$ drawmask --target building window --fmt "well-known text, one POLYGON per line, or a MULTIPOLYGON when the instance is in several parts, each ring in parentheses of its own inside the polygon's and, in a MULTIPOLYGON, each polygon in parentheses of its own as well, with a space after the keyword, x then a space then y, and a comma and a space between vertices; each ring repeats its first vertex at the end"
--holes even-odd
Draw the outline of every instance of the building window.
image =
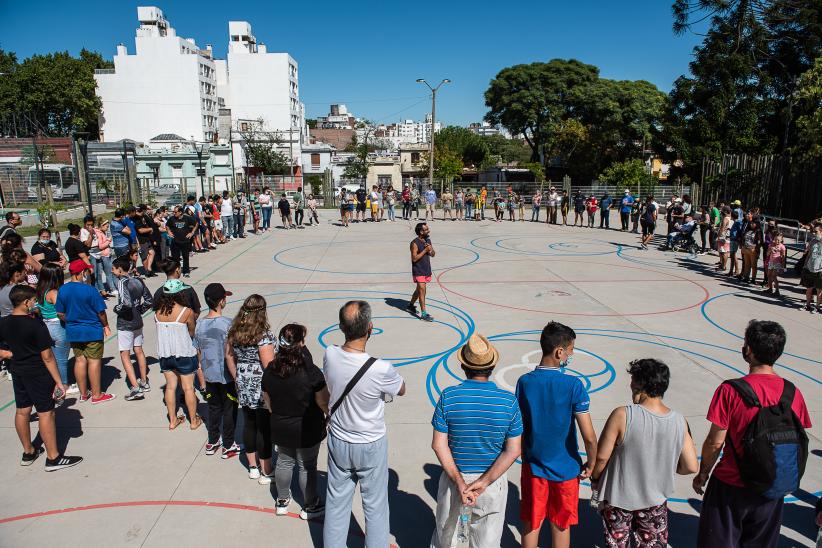
POLYGON ((420 161, 420 153, 418 152, 412 152, 411 155, 411 163, 414 164, 418 164, 420 161))
POLYGON ((312 153, 311 156, 311 165, 314 167, 319 167, 320 165, 320 154, 316 153, 312 153))
POLYGON ((245 122, 244 122, 240 124, 240 130, 246 132, 244 131, 249 131, 249 124, 245 122))

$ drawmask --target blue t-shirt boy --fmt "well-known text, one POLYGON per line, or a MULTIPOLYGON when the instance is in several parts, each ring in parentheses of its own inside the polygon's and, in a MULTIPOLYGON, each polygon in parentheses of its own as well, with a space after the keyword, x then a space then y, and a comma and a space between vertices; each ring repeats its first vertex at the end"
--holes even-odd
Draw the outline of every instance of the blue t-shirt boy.
POLYGON ((582 461, 579 454, 576 432, 575 415, 589 412, 590 400, 588 394, 579 378, 564 374, 560 368, 539 366, 535 370, 522 376, 517 383, 516 394, 521 410, 524 429, 522 458, 524 463, 530 466, 532 475, 556 482, 566 481, 578 477, 582 468, 582 461))
POLYGON ((205 317, 197 319, 193 344, 200 354, 200 364, 207 382, 225 384, 233 381, 225 363, 225 343, 232 321, 228 318, 221 316, 211 318, 205 317))
POLYGON ((103 326, 98 315, 106 311, 106 305, 100 294, 93 286, 79 282, 69 282, 59 288, 55 306, 56 313, 65 314, 66 332, 66 337, 69 343, 95 342, 104 340, 103 326))

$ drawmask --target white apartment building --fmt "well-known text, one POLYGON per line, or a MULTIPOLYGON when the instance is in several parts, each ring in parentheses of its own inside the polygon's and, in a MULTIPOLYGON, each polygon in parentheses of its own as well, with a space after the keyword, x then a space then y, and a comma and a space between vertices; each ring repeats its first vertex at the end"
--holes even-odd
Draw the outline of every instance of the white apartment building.
MULTIPOLYGON (((427 114, 424 122, 419 122, 412 120, 403 120, 399 122, 386 125, 380 125, 375 128, 358 129, 358 139, 362 139, 366 130, 376 138, 384 140, 391 143, 393 150, 397 150, 401 145, 419 143, 426 143, 430 142, 431 130, 431 115, 427 114)), ((442 126, 440 122, 436 122, 434 125, 436 133, 441 130, 442 126)))
POLYGON ((101 141, 113 141, 124 139, 146 142, 157 134, 175 133, 198 142, 210 142, 215 138, 218 104, 216 75, 210 47, 201 50, 193 39, 179 37, 158 7, 138 7, 139 26, 136 32, 134 56, 129 54, 125 45, 119 44, 114 59, 114 69, 95 70, 97 93, 102 98, 101 141))
POLYGON ((240 165, 245 165, 242 142, 239 132, 244 128, 277 133, 280 139, 279 150, 290 157, 293 165, 299 166, 301 161, 301 145, 307 141, 304 106, 299 99, 298 63, 287 53, 270 53, 264 44, 258 44, 250 24, 244 21, 229 21, 229 43, 227 59, 216 61, 218 95, 224 98, 226 106, 231 109, 232 124, 235 131, 231 134, 236 159, 241 158, 240 165), (262 119, 262 126, 257 122, 262 119))

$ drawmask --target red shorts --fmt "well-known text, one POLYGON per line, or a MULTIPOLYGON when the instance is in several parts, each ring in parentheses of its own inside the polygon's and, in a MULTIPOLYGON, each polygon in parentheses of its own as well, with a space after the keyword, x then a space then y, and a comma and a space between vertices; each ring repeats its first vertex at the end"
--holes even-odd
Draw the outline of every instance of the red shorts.
POLYGON ((413 281, 416 283, 430 283, 432 279, 432 276, 413 276, 413 281))
POLYGON ((579 479, 575 478, 561 482, 551 481, 544 478, 533 476, 528 464, 523 463, 521 470, 521 501, 520 516, 527 530, 537 530, 546 518, 561 530, 578 523, 579 485, 579 479))

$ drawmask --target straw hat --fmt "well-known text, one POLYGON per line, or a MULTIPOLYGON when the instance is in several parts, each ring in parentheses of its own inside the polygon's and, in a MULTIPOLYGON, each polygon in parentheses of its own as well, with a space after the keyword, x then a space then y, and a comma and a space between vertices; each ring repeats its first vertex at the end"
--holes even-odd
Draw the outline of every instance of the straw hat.
POLYGON ((461 349, 457 356, 460 363, 467 368, 477 370, 487 369, 495 366, 499 359, 499 352, 490 342, 486 337, 480 334, 474 334, 469 338, 467 342, 461 349))

